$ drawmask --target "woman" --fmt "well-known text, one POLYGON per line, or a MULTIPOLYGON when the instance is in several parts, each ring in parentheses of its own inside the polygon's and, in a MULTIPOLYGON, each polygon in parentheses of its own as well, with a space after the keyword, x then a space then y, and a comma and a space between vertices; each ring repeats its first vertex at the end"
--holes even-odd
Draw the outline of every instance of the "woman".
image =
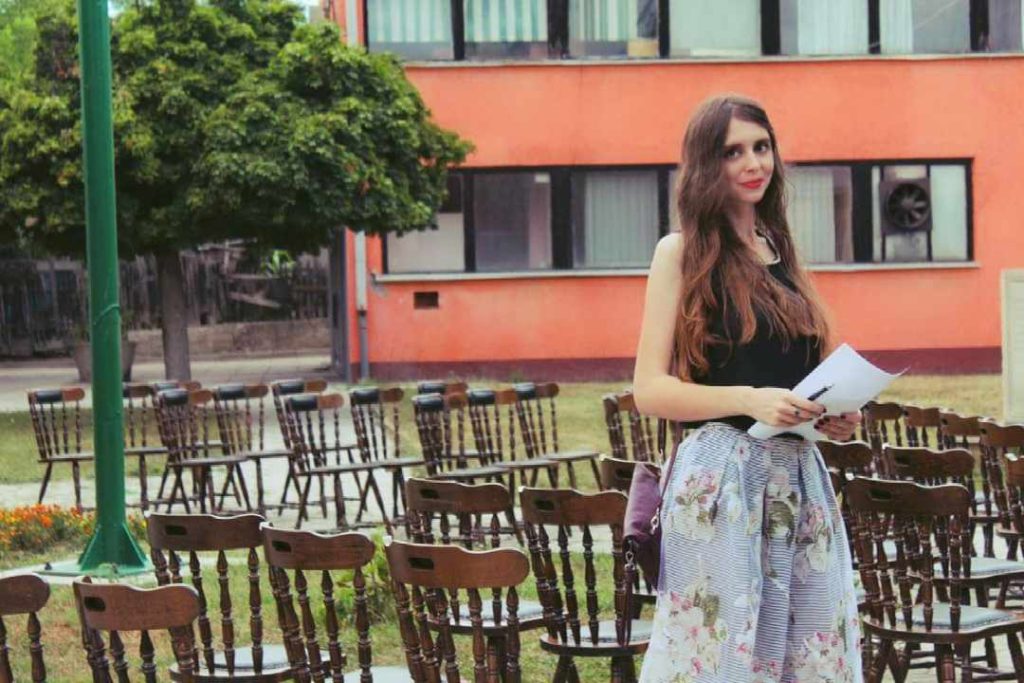
POLYGON ((641 682, 823 682, 860 681, 859 631, 847 540, 826 469, 814 445, 791 433, 760 441, 745 432, 756 421, 789 428, 810 420, 831 439, 847 439, 859 421, 859 414, 825 415, 823 406, 789 391, 835 346, 824 310, 796 256, 786 218, 783 168, 772 127, 761 105, 742 96, 721 96, 702 103, 686 130, 677 199, 681 228, 659 241, 651 266, 634 376, 635 399, 640 412, 683 422, 697 428, 678 449, 662 503, 662 567, 652 638, 641 673, 641 682))

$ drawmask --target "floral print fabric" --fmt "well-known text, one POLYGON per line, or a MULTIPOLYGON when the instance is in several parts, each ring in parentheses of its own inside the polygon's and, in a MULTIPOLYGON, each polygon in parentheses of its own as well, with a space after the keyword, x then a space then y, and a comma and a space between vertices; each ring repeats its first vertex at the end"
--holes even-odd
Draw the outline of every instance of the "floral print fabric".
POLYGON ((780 438, 758 440, 724 423, 706 423, 681 444, 662 506, 662 571, 651 641, 641 671, 640 683, 812 683, 861 681, 858 624, 848 544, 826 469, 816 449, 806 441, 780 438))

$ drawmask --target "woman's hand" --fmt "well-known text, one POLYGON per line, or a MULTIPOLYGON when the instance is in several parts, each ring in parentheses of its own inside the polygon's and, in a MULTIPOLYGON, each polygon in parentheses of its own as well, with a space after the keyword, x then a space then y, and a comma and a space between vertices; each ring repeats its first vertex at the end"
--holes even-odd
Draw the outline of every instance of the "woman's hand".
POLYGON ((862 415, 858 412, 850 412, 837 415, 827 415, 820 418, 815 424, 815 429, 826 435, 830 439, 836 441, 846 441, 851 438, 856 428, 862 421, 862 415))
POLYGON ((773 427, 792 427, 822 416, 826 410, 821 404, 807 400, 786 389, 769 387, 749 389, 746 397, 744 414, 773 427))

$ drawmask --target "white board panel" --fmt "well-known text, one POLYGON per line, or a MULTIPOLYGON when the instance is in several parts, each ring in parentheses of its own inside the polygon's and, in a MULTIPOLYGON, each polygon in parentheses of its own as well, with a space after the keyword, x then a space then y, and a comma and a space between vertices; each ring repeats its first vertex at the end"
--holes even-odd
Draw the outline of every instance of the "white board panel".
POLYGON ((1024 422, 1024 269, 1002 270, 1002 316, 1003 338, 1002 352, 1003 376, 1004 418, 1007 422, 1024 422))

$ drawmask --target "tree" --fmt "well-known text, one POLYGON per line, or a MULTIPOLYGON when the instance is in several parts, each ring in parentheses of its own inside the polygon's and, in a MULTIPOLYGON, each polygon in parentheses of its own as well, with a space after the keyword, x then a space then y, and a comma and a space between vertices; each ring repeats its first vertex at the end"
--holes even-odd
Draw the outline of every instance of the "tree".
MULTIPOLYGON (((154 254, 157 263, 167 377, 189 377, 187 331, 179 250, 219 239, 242 236, 268 247, 307 250, 326 244, 333 229, 342 226, 375 234, 425 228, 444 197, 448 168, 464 160, 472 145, 433 123, 428 110, 394 58, 345 47, 334 24, 303 24, 297 7, 281 0, 150 0, 129 5, 113 22, 112 46, 119 245, 123 255, 154 254)), ((79 254, 84 250, 84 217, 76 26, 71 5, 38 22, 34 81, 0 98, 0 230, 57 252, 79 254)))

